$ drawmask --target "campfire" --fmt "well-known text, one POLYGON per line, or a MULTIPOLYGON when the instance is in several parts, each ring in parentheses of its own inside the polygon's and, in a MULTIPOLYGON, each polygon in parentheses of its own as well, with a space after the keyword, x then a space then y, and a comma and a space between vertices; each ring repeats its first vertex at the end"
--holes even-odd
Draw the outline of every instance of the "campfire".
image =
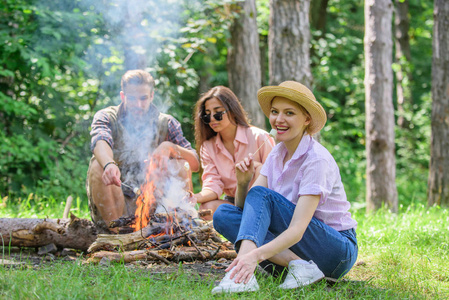
POLYGON ((211 222, 202 221, 201 217, 212 214, 210 210, 198 212, 195 208, 195 203, 192 196, 192 192, 188 190, 190 184, 177 175, 182 171, 176 160, 162 159, 151 159, 148 164, 148 169, 145 182, 138 190, 126 184, 124 186, 135 194, 137 207, 134 215, 122 217, 109 223, 109 227, 118 229, 119 234, 113 235, 98 235, 97 240, 87 249, 91 254, 90 261, 97 262, 103 259, 131 261, 135 260, 150 259, 161 261, 167 264, 171 261, 180 261, 205 260, 222 258, 233 259, 236 255, 231 243, 223 241, 214 229, 211 222))

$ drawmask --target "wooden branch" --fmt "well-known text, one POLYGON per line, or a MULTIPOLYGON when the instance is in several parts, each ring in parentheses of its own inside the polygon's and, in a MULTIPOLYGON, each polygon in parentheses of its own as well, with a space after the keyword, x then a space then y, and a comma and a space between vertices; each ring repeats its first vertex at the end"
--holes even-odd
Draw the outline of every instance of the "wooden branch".
POLYGON ((171 265, 171 263, 166 259, 162 256, 158 254, 154 251, 147 251, 148 255, 161 261, 168 265, 171 265))
POLYGON ((118 249, 121 251, 128 251, 138 249, 140 245, 147 242, 147 237, 160 232, 165 229, 165 224, 152 224, 151 228, 148 226, 139 231, 127 234, 99 234, 95 242, 92 243, 88 249, 88 252, 95 252, 101 250, 109 250, 118 249))
POLYGON ((71 195, 69 196, 68 196, 63 214, 63 218, 68 218, 69 216, 70 209, 73 201, 73 197, 71 195))
POLYGON ((127 263, 139 260, 146 260, 148 256, 146 250, 135 250, 137 251, 123 252, 101 251, 93 253, 87 261, 89 263, 97 263, 101 261, 101 259, 105 258, 111 261, 115 262, 119 262, 123 261, 123 262, 127 263))
POLYGON ((44 221, 35 225, 33 229, 32 227, 32 232, 35 234, 39 234, 43 232, 45 229, 50 230, 59 234, 64 234, 66 231, 66 229, 62 226, 57 223, 49 221, 48 222, 45 218, 44 221))
POLYGON ((52 243, 61 248, 71 248, 85 251, 94 242, 97 237, 98 229, 91 221, 84 219, 80 219, 73 215, 68 219, 43 219, 5 218, 0 218, 0 246, 32 247, 38 247, 45 246, 52 243))
POLYGON ((92 253, 87 261, 89 263, 98 263, 104 258, 112 262, 123 262, 127 263, 142 260, 146 260, 153 258, 163 262, 168 265, 172 265, 172 260, 177 262, 184 261, 207 260, 224 258, 228 260, 233 260, 238 254, 232 250, 220 251, 214 256, 212 255, 212 251, 204 251, 204 255, 200 255, 194 247, 184 247, 177 251, 161 250, 153 251, 155 250, 140 250, 120 252, 112 251, 101 251, 92 253))

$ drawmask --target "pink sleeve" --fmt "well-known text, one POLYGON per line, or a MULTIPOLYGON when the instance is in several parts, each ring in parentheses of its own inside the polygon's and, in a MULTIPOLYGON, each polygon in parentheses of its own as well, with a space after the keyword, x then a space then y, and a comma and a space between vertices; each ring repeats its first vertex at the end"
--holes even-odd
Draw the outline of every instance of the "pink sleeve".
POLYGON ((217 170, 217 166, 209 153, 207 147, 203 144, 200 151, 201 163, 203 170, 202 179, 203 183, 202 186, 202 190, 207 189, 211 190, 216 193, 218 198, 223 194, 224 185, 221 179, 221 177, 217 170))

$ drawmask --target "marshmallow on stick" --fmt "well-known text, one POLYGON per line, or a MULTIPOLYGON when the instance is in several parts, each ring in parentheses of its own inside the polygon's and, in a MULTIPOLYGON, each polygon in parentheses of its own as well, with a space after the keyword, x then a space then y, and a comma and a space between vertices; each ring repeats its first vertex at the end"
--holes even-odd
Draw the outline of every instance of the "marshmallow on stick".
MULTIPOLYGON (((271 129, 269 133, 269 137, 270 136, 274 138, 276 138, 277 131, 275 129, 271 129)), ((266 139, 258 149, 252 154, 253 156, 258 152, 268 139, 266 139)))

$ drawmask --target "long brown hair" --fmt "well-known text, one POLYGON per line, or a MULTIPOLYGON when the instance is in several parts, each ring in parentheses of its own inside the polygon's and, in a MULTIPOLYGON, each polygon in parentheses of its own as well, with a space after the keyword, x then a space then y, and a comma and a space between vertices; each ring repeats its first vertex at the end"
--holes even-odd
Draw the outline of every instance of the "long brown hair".
POLYGON ((194 118, 195 122, 195 135, 196 149, 199 155, 202 144, 207 140, 217 135, 217 134, 209 125, 204 123, 201 118, 205 113, 205 102, 213 98, 217 98, 223 105, 227 112, 230 122, 235 125, 240 125, 244 127, 249 127, 249 121, 246 113, 236 95, 228 88, 224 86, 217 86, 212 88, 207 92, 203 94, 201 98, 197 102, 195 106, 194 118))

